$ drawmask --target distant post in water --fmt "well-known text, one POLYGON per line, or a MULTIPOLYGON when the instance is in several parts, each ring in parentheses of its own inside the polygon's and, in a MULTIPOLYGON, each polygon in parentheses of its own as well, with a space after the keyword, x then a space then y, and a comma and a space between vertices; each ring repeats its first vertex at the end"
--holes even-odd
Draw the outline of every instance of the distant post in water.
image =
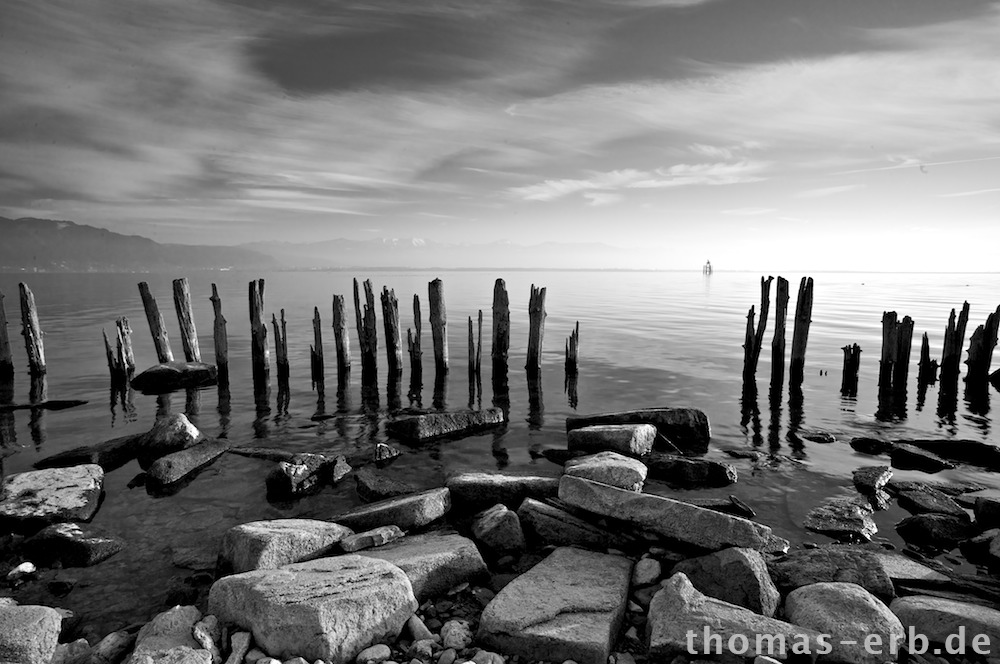
POLYGON ((174 358, 171 351, 164 320, 160 313, 155 299, 151 293, 147 282, 140 282, 138 286, 157 356, 157 361, 161 363, 172 362, 174 358))
POLYGON ((345 299, 343 295, 334 295, 332 305, 332 322, 334 331, 337 357, 338 375, 338 380, 350 372, 351 360, 349 338, 346 321, 345 299))
POLYGON ((577 321, 573 331, 567 339, 565 349, 566 353, 565 358, 565 373, 569 376, 578 374, 578 359, 579 337, 579 322, 577 321))
POLYGON ((931 360, 930 356, 929 341, 928 335, 925 331, 922 338, 920 357, 918 367, 918 384, 925 385, 936 382, 937 378, 938 363, 937 360, 931 360))
POLYGON ((984 325, 979 325, 972 334, 968 351, 968 356, 965 362, 967 366, 966 382, 972 386, 985 386, 989 380, 989 371, 993 353, 998 341, 998 326, 1000 326, 1000 306, 988 316, 984 325))
POLYGON ((762 275, 760 282, 761 290, 760 317, 755 327, 754 320, 754 310, 752 306, 748 312, 744 348, 744 361, 743 380, 745 384, 754 382, 756 370, 766 328, 770 301, 770 286, 774 278, 770 276, 765 279, 762 275))
POLYGON ((6 378, 12 376, 14 372, 11 348, 9 340, 8 326, 4 304, 4 295, 0 291, 0 378, 6 378))
POLYGON ((321 327, 321 321, 318 307, 314 307, 313 327, 314 337, 314 343, 310 348, 310 354, 311 378, 313 383, 318 389, 321 396, 324 392, 325 374, 324 358, 321 327))
POLYGON ((790 361, 790 384, 801 385, 804 377, 804 361, 807 345, 813 300, 813 279, 804 277, 800 281, 795 313, 793 336, 790 361))
POLYGON ((23 334, 25 341, 29 367, 29 373, 34 376, 40 376, 46 374, 46 365, 42 335, 37 313, 33 293, 25 283, 19 284, 23 334))
POLYGON ((962 350, 964 346, 965 335, 969 314, 969 303, 965 301, 956 323, 956 311, 952 308, 944 338, 942 359, 940 365, 940 373, 941 381, 948 389, 952 384, 956 384, 959 373, 962 350))
POLYGON ((545 305, 546 287, 537 288, 532 283, 529 301, 529 329, 526 370, 530 373, 538 373, 541 368, 541 358, 544 334, 544 324, 546 316, 545 305))
POLYGON ((504 280, 499 278, 495 282, 492 309, 492 342, 491 357, 494 364, 501 363, 506 366, 509 350, 510 317, 509 304, 509 299, 504 280))
POLYGON ((393 291, 384 286, 381 295, 381 300, 388 368, 390 376, 398 377, 402 372, 402 355, 399 316, 398 301, 393 291))
POLYGON ((186 361, 191 362, 201 362, 200 349, 192 313, 190 292, 190 288, 186 277, 173 280, 173 298, 181 332, 181 339, 186 361))
POLYGON ((374 380, 377 376, 377 331, 375 313, 374 296, 371 281, 367 279, 364 283, 365 297, 366 301, 363 310, 360 301, 358 280, 354 279, 354 296, 356 320, 362 363, 362 379, 374 380))
POLYGON ((283 382, 287 383, 289 375, 289 364, 287 352, 287 326, 285 316, 285 309, 280 309, 280 323, 276 316, 272 313, 272 325, 275 339, 276 363, 278 371, 278 377, 279 385, 283 382))
POLYGON ((269 353, 267 341, 267 327, 264 321, 264 279, 249 282, 249 314, 251 326, 251 341, 253 376, 256 396, 262 394, 266 389, 269 379, 269 353))
POLYGON ((214 315, 213 336, 215 361, 217 368, 219 384, 228 385, 229 372, 228 367, 228 341, 226 325, 227 322, 223 314, 221 299, 218 293, 217 286, 213 282, 211 286, 212 292, 210 300, 212 304, 214 315))
POLYGON ((860 363, 861 348, 856 344, 842 346, 844 354, 842 383, 841 388, 841 395, 854 398, 857 394, 858 378, 860 363))
POLYGON ((132 332, 128 318, 124 317, 120 317, 116 322, 117 336, 117 351, 126 375, 134 374, 135 368, 134 352, 131 339, 132 332))
POLYGON ((785 359, 787 307, 789 300, 789 283, 785 278, 778 276, 776 284, 776 297, 775 326, 772 344, 772 363, 771 386, 772 391, 780 390, 783 384, 785 359))
POLYGON ((444 297, 443 282, 439 278, 429 282, 428 288, 431 328, 435 359, 435 368, 437 373, 448 373, 449 367, 447 328, 447 317, 444 297))

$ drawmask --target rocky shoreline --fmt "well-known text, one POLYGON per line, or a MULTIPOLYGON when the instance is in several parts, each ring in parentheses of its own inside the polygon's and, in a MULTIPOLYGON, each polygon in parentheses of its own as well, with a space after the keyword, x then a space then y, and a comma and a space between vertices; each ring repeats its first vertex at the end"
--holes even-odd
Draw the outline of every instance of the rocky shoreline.
MULTIPOLYGON (((1000 585, 990 573, 1000 567, 1000 500, 966 495, 982 487, 893 481, 890 466, 867 466, 855 472, 856 497, 834 497, 808 515, 805 527, 841 541, 795 549, 754 519, 752 508, 737 500, 683 501, 642 491, 653 475, 675 486, 718 486, 737 481, 733 467, 682 455, 703 452, 709 438, 707 418, 691 409, 650 409, 570 421, 560 478, 470 472, 450 477, 445 486, 418 492, 382 476, 378 468, 393 459, 392 447, 380 443, 364 461, 233 448, 201 436, 181 414, 163 419, 147 434, 65 454, 39 464, 43 469, 6 477, 0 497, 0 521, 16 533, 3 539, 5 557, 21 562, 7 574, 8 584, 31 583, 35 567, 98 565, 126 544, 90 530, 86 523, 100 507, 103 473, 135 457, 164 489, 227 452, 269 455, 277 465, 267 487, 296 496, 353 476, 365 506, 324 520, 281 519, 248 523, 229 529, 221 539, 217 568, 193 605, 175 606, 145 623, 89 639, 80 638, 79 621, 64 611, 0 598, 0 661, 33 664, 241 664, 379 663, 416 664, 575 662, 582 664, 715 661, 738 662, 768 653, 779 659, 874 664, 886 661, 993 662, 1000 652, 1000 585), (914 514, 896 526, 909 547, 903 553, 873 542, 872 513, 894 501, 914 514), (983 573, 965 576, 933 560, 933 554, 956 549, 983 573), (925 655, 905 650, 909 633, 924 635, 931 647, 925 655), (758 653, 759 634, 785 645, 779 652, 758 653), (934 648, 955 644, 961 626, 964 654, 933 653, 934 648), (874 654, 860 645, 876 634, 885 652, 874 654), (972 651, 977 634, 988 640, 988 653, 972 651), (892 642, 903 643, 903 651, 888 653, 892 642)), ((945 463, 993 463, 983 448, 947 447, 920 440, 880 444, 859 438, 851 446, 868 454, 887 454, 893 464, 937 466, 942 454, 962 455, 945 463)), ((433 417, 419 416, 422 435, 434 436, 433 417)), ((456 435, 456 416, 448 414, 446 435, 456 435)), ((469 417, 470 429, 484 423, 469 417)))

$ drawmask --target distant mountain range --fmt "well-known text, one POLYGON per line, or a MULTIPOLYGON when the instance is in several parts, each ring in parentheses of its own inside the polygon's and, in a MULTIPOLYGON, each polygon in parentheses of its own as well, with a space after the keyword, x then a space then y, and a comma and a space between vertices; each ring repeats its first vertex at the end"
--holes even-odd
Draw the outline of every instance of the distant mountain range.
POLYGON ((11 219, 0 217, 0 270, 155 272, 180 269, 273 269, 409 268, 418 269, 441 268, 571 269, 575 268, 608 269, 628 267, 634 263, 632 251, 597 243, 548 243, 520 245, 509 242, 470 244, 442 243, 418 238, 355 240, 337 239, 310 243, 260 242, 231 247, 221 246, 162 244, 138 235, 126 235, 74 222, 31 218, 11 219))

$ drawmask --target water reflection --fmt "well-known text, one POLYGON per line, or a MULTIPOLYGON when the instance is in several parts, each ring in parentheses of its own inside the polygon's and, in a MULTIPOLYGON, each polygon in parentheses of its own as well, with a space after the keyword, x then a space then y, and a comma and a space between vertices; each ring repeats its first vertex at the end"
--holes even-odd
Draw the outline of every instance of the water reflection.
POLYGON ((527 376, 528 394, 528 414, 527 421, 529 431, 536 430, 540 430, 544 424, 544 408, 541 375, 541 371, 532 371, 530 370, 526 372, 527 376))
POLYGON ((190 388, 186 390, 185 413, 188 418, 195 426, 199 426, 198 417, 201 411, 201 393, 200 389, 190 388))
POLYGON ((509 420, 510 408, 510 394, 508 374, 508 366, 505 360, 501 359, 495 359, 493 363, 492 374, 493 406, 502 409, 505 420, 509 420))
POLYGON ((422 364, 418 358, 411 363, 411 370, 409 387, 407 395, 410 407, 422 408, 422 389, 423 385, 422 376, 422 364))
POLYGON ((435 410, 444 410, 447 397, 447 381, 448 373, 445 371, 436 371, 434 384, 432 405, 435 410))
POLYGON ((567 401, 570 408, 575 411, 577 408, 579 400, 578 389, 578 372, 567 372, 564 379, 564 392, 567 396, 567 401))
MULTIPOLYGON (((9 410, 0 410, 0 446, 5 447, 11 447, 15 446, 17 442, 16 438, 15 417, 13 411, 9 410)), ((0 376, 0 404, 12 404, 14 397, 14 379, 13 375, 0 376)))
POLYGON ((117 380, 110 381, 109 396, 109 408, 111 416, 111 423, 112 427, 116 426, 119 406, 121 411, 125 424, 137 421, 137 414, 134 399, 134 391, 127 381, 117 380))
POLYGON ((224 382, 220 380, 218 384, 218 400, 217 411, 219 415, 219 425, 220 431, 218 437, 223 438, 228 438, 231 425, 231 395, 228 381, 224 382))
POLYGON ((776 385, 772 382, 769 392, 769 404, 770 414, 767 439, 769 450, 772 454, 777 453, 781 449, 780 434, 782 411, 782 396, 783 391, 780 383, 776 385))
POLYGON ((156 403, 157 407, 156 412, 156 420, 159 420, 171 414, 172 410, 172 397, 170 393, 164 393, 156 396, 156 403))
POLYGON ((797 458, 801 458, 805 457, 804 444, 798 433, 801 429, 804 416, 803 410, 804 402, 804 395, 800 383, 796 382, 790 382, 789 387, 789 395, 788 399, 789 417, 788 431, 786 437, 793 452, 793 456, 797 458))
POLYGON ((758 401, 757 387, 755 381, 743 382, 740 401, 741 413, 740 427, 745 437, 749 435, 753 447, 758 448, 762 446, 764 441, 758 401))

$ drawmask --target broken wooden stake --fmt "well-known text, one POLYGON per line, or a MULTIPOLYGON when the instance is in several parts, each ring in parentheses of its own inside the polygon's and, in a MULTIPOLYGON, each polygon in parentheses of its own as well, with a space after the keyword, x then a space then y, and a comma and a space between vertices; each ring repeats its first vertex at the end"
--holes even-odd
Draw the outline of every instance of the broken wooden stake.
POLYGON ((267 340, 267 327, 264 321, 264 291, 265 283, 263 279, 249 282, 249 315, 251 326, 251 342, 253 377, 255 392, 259 407, 260 397, 265 395, 269 381, 269 352, 267 340))
POLYGON ((541 361, 544 333, 544 325, 546 316, 545 305, 546 287, 538 288, 532 283, 528 308, 529 318, 529 334, 528 338, 526 370, 530 373, 535 373, 541 370, 541 361))
POLYGON ((213 330, 214 354, 220 384, 228 384, 228 341, 226 325, 227 322, 223 314, 221 299, 218 294, 217 285, 211 284, 212 294, 210 298, 213 308, 214 315, 213 330))
POLYGON ((509 351, 509 340, 510 322, 509 299, 504 280, 499 278, 495 280, 492 310, 492 341, 491 358, 494 363, 501 362, 506 365, 509 351))
POLYGON ((34 376, 40 376, 46 373, 46 364, 42 334, 32 291, 23 282, 19 284, 22 321, 22 333, 24 337, 28 359, 29 373, 34 376))
POLYGON ((377 375, 377 332, 373 288, 370 280, 364 281, 365 301, 363 308, 360 301, 358 280, 354 279, 354 292, 355 314, 362 364, 363 379, 374 380, 377 375))
POLYGON ((279 387, 283 381, 287 382, 289 375, 289 364, 287 350, 287 325, 285 317, 285 309, 280 309, 280 320, 272 313, 272 326, 274 335, 274 339, 276 362, 278 373, 279 387))
POLYGON ((321 321, 318 307, 314 307, 313 327, 314 337, 314 343, 310 348, 310 356, 311 378, 314 388, 315 386, 322 397, 325 383, 325 368, 321 327, 321 321))
POLYGON ((965 301, 956 323, 956 311, 952 309, 945 333, 943 345, 942 358, 940 365, 940 372, 941 382, 949 385, 953 383, 957 384, 957 380, 960 370, 961 355, 965 340, 965 333, 969 315, 969 303, 965 301))
POLYGON ((398 302, 393 290, 389 290, 385 285, 381 294, 381 302, 389 376, 397 378, 402 372, 402 354, 399 317, 398 302))
POLYGON ((857 395, 858 383, 858 378, 860 363, 861 349, 857 343, 850 345, 845 345, 842 349, 844 353, 843 370, 841 392, 842 396, 854 397, 857 395))
POLYGON ((895 335, 896 347, 893 370, 893 390, 898 393, 905 393, 907 389, 909 361, 910 361, 914 323, 910 316, 904 316, 897 326, 897 330, 895 335))
POLYGON ((185 277, 173 280, 173 297, 180 328, 182 345, 186 361, 191 362, 201 362, 200 348, 193 318, 189 283, 185 277))
POLYGON ((747 325, 745 334, 743 380, 745 384, 755 381, 755 375, 768 318, 770 299, 770 287, 773 277, 769 277, 760 279, 761 292, 760 315, 756 327, 754 323, 754 307, 751 307, 747 315, 747 325))
POLYGON ((6 378, 12 376, 14 372, 11 348, 9 340, 8 326, 4 304, 4 295, 0 291, 0 378, 6 378))
POLYGON ((928 334, 925 332, 922 338, 920 357, 918 365, 918 385, 925 385, 934 383, 937 379, 938 364, 937 360, 931 360, 930 355, 928 334))
POLYGON ((332 322, 334 333, 337 357, 338 381, 351 371, 351 359, 349 336, 347 330, 345 300, 344 295, 334 295, 332 303, 332 322))
POLYGON ((448 373, 449 367, 447 328, 447 318, 442 279, 436 279, 428 283, 431 332, 434 350, 436 373, 448 373))
POLYGON ((138 286, 157 356, 157 361, 161 363, 172 362, 174 358, 171 350, 164 320, 160 313, 155 299, 151 293, 147 282, 140 282, 138 286))
POLYGON ((565 352, 565 370, 566 376, 575 376, 578 372, 579 327, 579 321, 577 321, 573 330, 566 341, 565 352))
POLYGON ((780 390, 783 384, 785 364, 786 332, 787 307, 789 300, 789 282, 784 277, 777 277, 775 302, 776 306, 774 335, 772 341, 772 358, 771 391, 780 390))
POLYGON ((116 320, 117 338, 117 352, 120 363, 124 369, 126 375, 131 376, 135 370, 135 365, 134 352, 131 339, 132 332, 128 318, 122 317, 116 320))
POLYGON ((790 363, 790 384, 801 385, 804 377, 804 361, 807 345, 813 300, 813 278, 802 277, 800 284, 796 305, 790 363))

